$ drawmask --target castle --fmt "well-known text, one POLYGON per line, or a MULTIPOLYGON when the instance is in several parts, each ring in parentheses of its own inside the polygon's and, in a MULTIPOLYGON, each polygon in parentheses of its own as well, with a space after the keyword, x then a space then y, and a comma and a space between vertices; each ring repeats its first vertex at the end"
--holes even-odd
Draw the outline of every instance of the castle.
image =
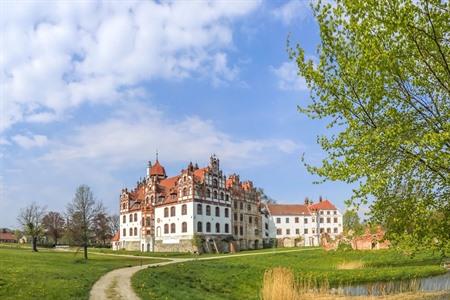
MULTIPOLYGON (((323 213, 323 207, 333 212, 336 223, 333 229, 327 227, 328 232, 336 235, 342 233, 342 218, 334 205, 322 205, 304 204, 301 210, 311 218, 307 226, 314 226, 317 218, 317 234, 311 230, 309 234, 299 228, 287 231, 282 234, 280 218, 287 222, 296 210, 292 211, 287 208, 282 212, 288 215, 280 215, 283 205, 267 205, 260 202, 260 195, 251 181, 241 181, 238 175, 234 174, 226 177, 220 167, 219 159, 214 155, 210 157, 208 166, 201 168, 191 163, 176 176, 168 177, 164 168, 157 158, 154 164, 148 163, 146 177, 138 182, 134 190, 122 189, 120 197, 120 230, 113 239, 113 249, 137 250, 151 252, 175 251, 180 252, 226 252, 261 248, 266 245, 271 245, 277 238, 282 240, 295 239, 304 235, 304 246, 319 244, 320 234, 326 228, 319 223, 319 218, 311 217, 323 213)), ((292 225, 295 226, 298 217, 293 217, 292 225)))

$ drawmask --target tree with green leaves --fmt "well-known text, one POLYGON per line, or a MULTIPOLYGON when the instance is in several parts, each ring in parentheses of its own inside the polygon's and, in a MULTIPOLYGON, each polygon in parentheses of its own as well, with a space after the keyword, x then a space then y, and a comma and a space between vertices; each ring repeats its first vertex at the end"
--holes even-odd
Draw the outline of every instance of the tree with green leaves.
POLYGON ((38 252, 37 246, 37 242, 39 238, 43 235, 44 231, 42 221, 43 221, 43 217, 45 213, 45 208, 40 206, 36 203, 32 203, 26 207, 22 209, 18 217, 18 221, 22 226, 24 233, 31 238, 32 246, 32 252, 38 252))
POLYGON ((347 210, 346 210, 343 216, 343 230, 344 234, 349 234, 350 230, 354 235, 359 235, 363 233, 363 226, 360 221, 360 218, 356 210, 349 209, 347 210))
POLYGON ((373 223, 380 224, 387 230, 387 236, 393 244, 414 249, 420 246, 437 249, 443 252, 450 247, 450 38, 450 8, 448 2, 435 0, 423 1, 404 0, 400 1, 344 0, 332 4, 319 2, 313 5, 314 15, 319 25, 321 42, 318 48, 317 61, 309 60, 301 44, 289 49, 291 57, 296 60, 300 75, 304 77, 311 92, 311 101, 298 109, 313 119, 323 119, 329 122, 330 134, 319 137, 318 141, 327 154, 321 165, 311 165, 303 158, 304 163, 309 171, 320 176, 325 180, 338 180, 357 185, 347 205, 356 205, 372 201, 370 217, 373 223))

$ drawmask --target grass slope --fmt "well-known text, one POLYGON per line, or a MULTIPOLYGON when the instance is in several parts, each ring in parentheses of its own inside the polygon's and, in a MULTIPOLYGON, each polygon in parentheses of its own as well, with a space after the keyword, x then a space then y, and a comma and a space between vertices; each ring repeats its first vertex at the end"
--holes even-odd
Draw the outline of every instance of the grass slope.
MULTIPOLYGON (((88 299, 90 289, 97 279, 112 269, 134 265, 140 265, 141 259, 118 257, 90 254, 88 262, 85 262, 82 258, 82 253, 75 254, 68 252, 60 252, 45 250, 41 250, 37 253, 33 253, 30 249, 12 248, 1 247, 0 250, 0 299, 88 299)), ((142 263, 152 263, 164 260, 159 260, 145 259, 142 263)))
POLYGON ((335 286, 348 283, 357 283, 403 279, 439 274, 446 272, 439 265, 439 258, 429 253, 422 253, 413 258, 410 258, 391 250, 383 250, 372 252, 326 252, 318 249, 314 250, 285 253, 273 253, 265 255, 248 256, 204 261, 200 260, 155 268, 151 268, 138 272, 133 278, 132 283, 135 290, 142 299, 259 299, 264 271, 269 268, 280 266, 292 268, 298 279, 308 279, 319 282, 327 281, 331 286, 335 286), (354 269, 341 269, 336 267, 351 261, 362 262, 363 267, 354 269))

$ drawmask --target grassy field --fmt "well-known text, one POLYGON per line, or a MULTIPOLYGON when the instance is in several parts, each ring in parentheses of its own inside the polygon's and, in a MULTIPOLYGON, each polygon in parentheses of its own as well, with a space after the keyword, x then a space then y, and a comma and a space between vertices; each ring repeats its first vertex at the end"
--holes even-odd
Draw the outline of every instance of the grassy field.
POLYGON ((391 250, 383 250, 371 252, 360 252, 356 251, 344 252, 326 252, 319 249, 298 252, 282 253, 273 253, 264 255, 248 256, 204 261, 200 260, 155 268, 151 268, 138 272, 133 278, 133 286, 139 295, 144 299, 259 299, 263 276, 265 270, 279 266, 291 268, 294 272, 296 279, 321 284, 325 282, 331 286, 335 286, 352 283, 359 283, 377 281, 385 281, 435 275, 445 272, 439 265, 440 259, 430 253, 422 253, 410 258, 391 250))
POLYGON ((0 247, 0 299, 88 299, 90 289, 97 279, 107 272, 113 269, 123 267, 145 263, 152 263, 164 260, 151 259, 129 258, 90 254, 89 260, 84 262, 81 252, 76 255, 69 252, 59 252, 42 249, 37 253, 33 253, 30 249, 7 247, 0 247))

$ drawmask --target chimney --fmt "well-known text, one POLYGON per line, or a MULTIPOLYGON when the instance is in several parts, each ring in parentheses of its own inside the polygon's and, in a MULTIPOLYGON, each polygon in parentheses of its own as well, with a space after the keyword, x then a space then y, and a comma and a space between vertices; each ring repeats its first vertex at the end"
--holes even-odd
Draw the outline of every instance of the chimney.
POLYGON ((147 173, 147 177, 150 177, 150 170, 152 166, 151 163, 151 161, 148 161, 147 173))
POLYGON ((322 196, 319 197, 319 202, 322 202, 323 200, 322 196))
POLYGON ((304 203, 306 204, 304 205, 309 205, 309 201, 308 197, 305 197, 304 203))

